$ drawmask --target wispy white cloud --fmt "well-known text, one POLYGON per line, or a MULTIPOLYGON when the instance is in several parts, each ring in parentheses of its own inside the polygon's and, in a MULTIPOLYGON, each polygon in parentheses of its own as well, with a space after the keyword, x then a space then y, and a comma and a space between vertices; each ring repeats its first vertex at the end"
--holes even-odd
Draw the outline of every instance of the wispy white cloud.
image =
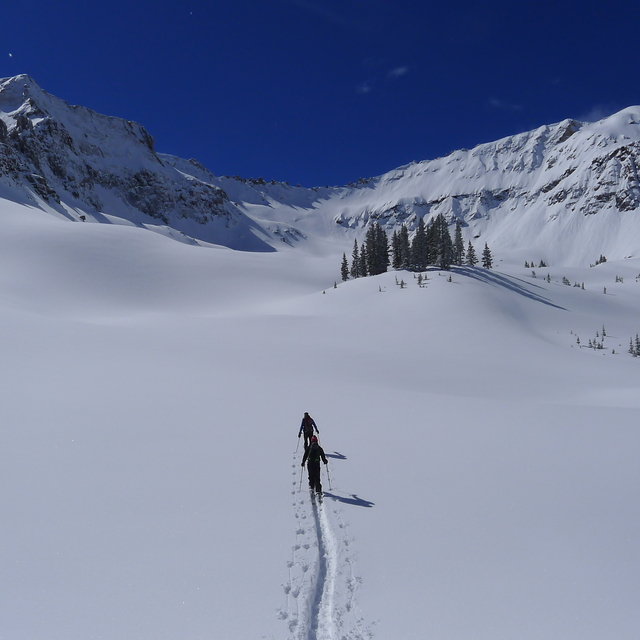
POLYGON ((520 111, 523 109, 522 105, 515 104, 507 102, 503 100, 496 98, 491 98, 489 101, 489 107, 496 110, 509 111, 520 111))
POLYGON ((391 78, 398 78, 405 75, 409 72, 409 70, 407 66, 401 66, 393 69, 388 73, 388 77, 391 78))
POLYGON ((617 109, 610 106, 610 105, 599 104, 593 106, 587 111, 582 115, 577 118, 579 121, 586 122, 595 122, 611 115, 617 111, 617 109))
MULTIPOLYGON (((373 76, 359 84, 356 88, 357 93, 362 94, 367 94, 372 92, 375 90, 382 90, 384 81, 391 81, 406 75, 409 73, 409 66, 398 66, 386 72, 380 69, 373 76)), ((377 64, 374 66, 383 66, 377 64)))

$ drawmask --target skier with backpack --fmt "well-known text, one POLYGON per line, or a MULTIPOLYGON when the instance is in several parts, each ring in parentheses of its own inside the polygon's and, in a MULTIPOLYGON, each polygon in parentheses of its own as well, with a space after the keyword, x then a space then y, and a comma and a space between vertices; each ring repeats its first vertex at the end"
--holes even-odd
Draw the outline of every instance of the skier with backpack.
POLYGON ((302 434, 304 434, 304 446, 305 450, 308 448, 310 439, 314 434, 314 427, 317 434, 319 434, 319 431, 315 422, 308 412, 305 412, 302 420, 298 436, 299 439, 302 434))
POLYGON ((320 460, 327 466, 328 462, 323 449, 319 444, 316 435, 311 436, 309 445, 304 454, 301 465, 303 468, 306 461, 307 463, 310 492, 316 492, 320 497, 322 494, 322 487, 320 477, 320 460))

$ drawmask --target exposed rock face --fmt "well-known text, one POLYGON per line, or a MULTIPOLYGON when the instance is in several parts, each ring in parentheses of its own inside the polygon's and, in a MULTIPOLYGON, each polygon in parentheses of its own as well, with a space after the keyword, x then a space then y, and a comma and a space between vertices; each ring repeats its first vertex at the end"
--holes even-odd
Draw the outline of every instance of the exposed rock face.
POLYGON ((599 123, 588 125, 570 121, 467 150, 457 151, 444 158, 409 165, 381 177, 376 188, 390 192, 400 190, 391 183, 400 182, 406 186, 400 199, 389 198, 384 206, 365 207, 362 211, 339 216, 336 220, 339 224, 350 226, 365 224, 373 218, 391 229, 401 223, 414 227, 421 216, 431 217, 442 213, 452 222, 459 219, 466 223, 501 212, 517 211, 519 216, 526 210, 543 207, 551 217, 557 217, 568 211, 589 215, 614 207, 620 212, 637 210, 640 206, 640 183, 638 177, 640 162, 640 126, 632 113, 626 115, 627 128, 633 137, 624 133, 617 135, 597 131, 599 123))
POLYGON ((241 222, 242 214, 229 201, 224 191, 219 187, 185 175, 171 166, 164 164, 154 150, 153 138, 143 127, 133 122, 103 116, 83 107, 70 106, 45 92, 28 76, 0 80, 0 175, 13 186, 25 189, 48 203, 90 213, 111 213, 141 222, 146 218, 177 227, 180 220, 189 220, 204 226, 213 221, 228 227, 241 222))

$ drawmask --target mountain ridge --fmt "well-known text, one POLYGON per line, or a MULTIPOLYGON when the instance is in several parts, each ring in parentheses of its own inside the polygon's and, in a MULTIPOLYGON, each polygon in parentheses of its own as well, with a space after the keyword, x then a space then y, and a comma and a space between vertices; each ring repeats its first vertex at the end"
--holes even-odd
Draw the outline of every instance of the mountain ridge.
POLYGON ((639 254, 640 220, 632 214, 640 209, 640 107, 630 107, 592 124, 570 119, 452 153, 440 158, 410 163, 376 177, 361 179, 344 186, 307 188, 258 179, 214 175, 198 162, 156 152, 152 136, 138 123, 96 113, 84 107, 72 106, 42 90, 28 75, 0 79, 0 196, 46 206, 65 218, 113 222, 119 219, 157 230, 176 229, 182 241, 215 243, 242 250, 271 250, 304 245, 339 252, 364 235, 371 222, 378 222, 390 233, 404 224, 412 231, 420 220, 443 214, 450 224, 461 221, 466 240, 490 242, 495 251, 506 256, 529 251, 531 257, 555 263, 584 264, 603 254, 619 259, 639 254))

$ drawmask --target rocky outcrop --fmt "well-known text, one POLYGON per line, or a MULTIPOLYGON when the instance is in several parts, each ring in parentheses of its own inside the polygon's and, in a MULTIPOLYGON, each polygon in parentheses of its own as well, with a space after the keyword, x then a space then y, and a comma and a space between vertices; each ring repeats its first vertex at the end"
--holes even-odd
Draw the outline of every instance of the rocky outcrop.
MULTIPOLYGON (((51 205, 64 205, 91 214, 110 213, 132 218, 155 220, 164 224, 179 227, 181 221, 192 221, 204 227, 213 220, 228 227, 239 223, 242 215, 220 187, 187 175, 164 163, 156 153, 152 136, 141 126, 134 122, 103 116, 82 107, 71 106, 43 91, 26 75, 0 81, 0 175, 16 186, 51 205)), ((212 240, 203 228, 202 237, 212 240)))

